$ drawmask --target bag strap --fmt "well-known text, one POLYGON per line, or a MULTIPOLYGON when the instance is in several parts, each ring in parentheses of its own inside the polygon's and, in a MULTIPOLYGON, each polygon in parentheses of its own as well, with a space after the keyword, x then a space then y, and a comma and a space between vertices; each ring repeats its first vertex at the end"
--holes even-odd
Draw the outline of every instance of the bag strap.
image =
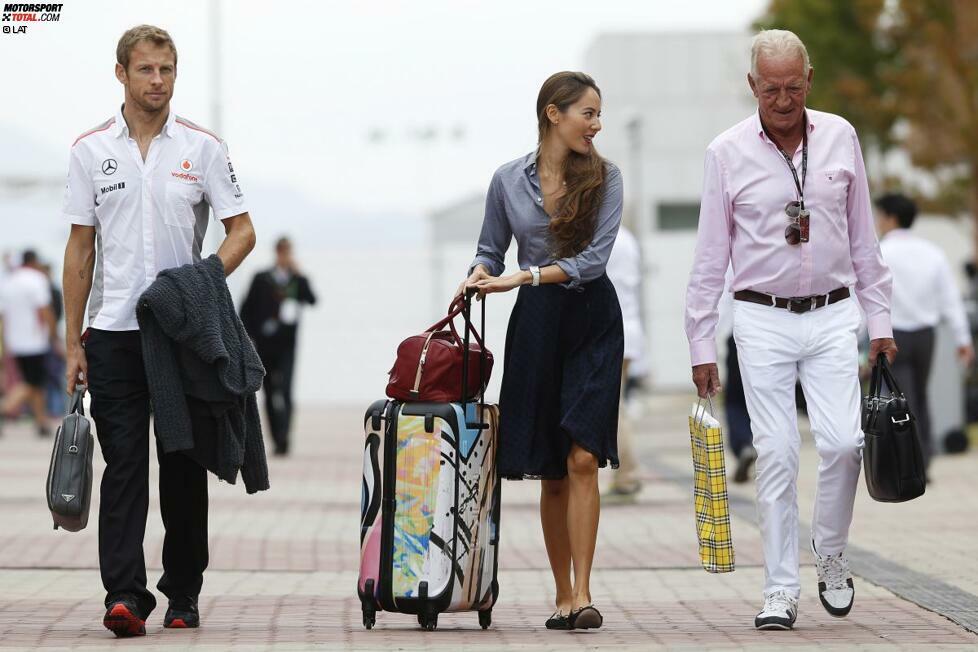
POLYGON ((886 357, 884 356, 878 357, 876 362, 872 368, 868 393, 869 398, 876 399, 882 398, 881 397, 882 366, 880 360, 886 357))
POLYGON ((68 415, 75 413, 85 416, 83 401, 87 386, 82 384, 77 384, 74 392, 68 400, 68 405, 65 413, 68 415))
MULTIPOLYGON (((465 326, 466 331, 470 331, 476 342, 484 349, 483 338, 472 323, 470 315, 471 307, 471 297, 477 291, 471 288, 468 292, 470 296, 462 297, 462 310, 461 312, 465 326)), ((482 306, 483 318, 485 311, 485 299, 483 296, 482 306)), ((450 321, 450 326, 453 332, 455 332, 454 321, 450 321)), ((484 331, 484 321, 482 330, 484 331)))
POLYGON ((882 382, 885 382, 890 391, 891 395, 903 395, 891 370, 885 354, 880 353, 877 359, 877 366, 881 369, 882 381, 878 386, 878 391, 882 390, 882 382))
POLYGON ((460 302, 461 296, 455 297, 450 305, 446 316, 425 330, 425 332, 442 330, 447 325, 451 324, 454 318, 461 314, 464 307, 462 303, 460 302))
MULTIPOLYGON (((447 315, 424 331, 427 332, 433 332, 441 330, 447 326, 459 346, 463 345, 463 339, 459 335, 454 324, 454 319, 460 315, 464 316, 466 309, 466 298, 463 294, 454 298, 448 309, 447 315)), ((483 340, 479 332, 476 331, 474 326, 468 318, 464 317, 466 324, 466 329, 470 330, 476 341, 480 346, 484 348, 483 340)))
MULTIPOLYGON (((695 423, 699 426, 702 425, 703 420, 707 414, 706 410, 706 406, 702 406, 704 398, 698 398, 697 405, 697 419, 695 423)), ((711 397, 707 395, 706 399, 710 416, 715 417, 715 413, 711 397)))

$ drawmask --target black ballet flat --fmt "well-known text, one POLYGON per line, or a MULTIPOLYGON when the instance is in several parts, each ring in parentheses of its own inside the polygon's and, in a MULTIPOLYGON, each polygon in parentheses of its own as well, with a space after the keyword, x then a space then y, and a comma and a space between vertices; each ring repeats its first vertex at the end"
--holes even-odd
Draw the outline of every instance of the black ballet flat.
POLYGON ((570 613, 569 620, 570 629, 596 629, 601 627, 603 623, 603 617, 599 611, 592 605, 588 605, 570 613))
POLYGON ((556 611, 546 622, 545 625, 547 629, 556 630, 569 630, 573 628, 570 622, 570 617, 561 613, 560 611, 556 611))

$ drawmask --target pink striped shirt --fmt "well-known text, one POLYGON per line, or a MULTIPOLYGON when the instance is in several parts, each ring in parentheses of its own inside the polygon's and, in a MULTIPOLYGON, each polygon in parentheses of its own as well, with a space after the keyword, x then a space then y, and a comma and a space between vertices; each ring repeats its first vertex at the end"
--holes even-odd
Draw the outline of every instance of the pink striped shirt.
MULTIPOLYGON (((686 295, 685 327, 693 366, 716 361, 717 304, 724 288, 724 276, 729 264, 733 271, 732 291, 747 289, 783 297, 794 297, 824 294, 842 286, 853 287, 866 316, 871 339, 892 337, 889 310, 892 277, 882 258, 874 227, 872 205, 860 146, 854 128, 840 116, 808 109, 808 168, 804 200, 810 212, 810 242, 793 246, 785 242, 784 231, 789 222, 784 210, 786 203, 798 199, 796 187, 786 161, 765 134, 757 112, 717 137, 707 148, 696 251, 686 295)), ((802 147, 800 143, 792 159, 801 176, 802 147)))

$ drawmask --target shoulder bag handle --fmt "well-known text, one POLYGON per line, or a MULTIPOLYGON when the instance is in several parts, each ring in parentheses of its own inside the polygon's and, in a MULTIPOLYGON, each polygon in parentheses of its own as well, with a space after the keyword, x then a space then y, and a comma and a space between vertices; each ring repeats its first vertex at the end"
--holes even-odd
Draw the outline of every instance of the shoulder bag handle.
POLYGON ((77 413, 83 416, 85 415, 83 401, 87 386, 83 384, 77 384, 72 395, 68 400, 68 406, 66 412, 67 415, 77 413))
POLYGON ((877 360, 877 365, 881 371, 881 381, 877 387, 877 392, 881 392, 884 381, 890 391, 891 395, 903 395, 891 370, 885 354, 880 353, 877 360))
MULTIPOLYGON (((464 317, 466 308, 466 301, 471 299, 464 295, 460 295, 454 298, 448 309, 447 315, 424 331, 427 332, 432 332, 441 330, 448 326, 457 344, 463 346, 463 341, 456 329, 454 323, 454 319, 462 313, 466 324, 466 330, 470 330, 477 343, 484 348, 482 338, 471 323, 468 317, 464 317)), ((467 292, 474 292, 474 290, 470 290, 467 292)), ((485 307, 483 303, 483 312, 485 307)))

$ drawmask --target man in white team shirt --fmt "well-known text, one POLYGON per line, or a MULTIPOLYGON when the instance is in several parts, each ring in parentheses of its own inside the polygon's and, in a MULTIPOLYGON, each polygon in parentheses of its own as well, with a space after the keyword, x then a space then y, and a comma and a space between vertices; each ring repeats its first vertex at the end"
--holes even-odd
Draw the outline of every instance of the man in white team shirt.
MULTIPOLYGON (((115 75, 124 88, 125 102, 113 117, 79 137, 72 147, 63 213, 72 228, 65 253, 64 276, 68 392, 80 381, 88 383, 92 398, 92 413, 106 466, 101 484, 99 518, 99 564, 106 592, 104 625, 118 636, 145 635, 145 620, 157 603, 148 588, 142 547, 149 499, 148 482, 150 401, 135 310, 138 297, 165 269, 198 262, 210 211, 222 222, 226 235, 217 253, 229 275, 254 247, 255 235, 226 146, 217 136, 174 113, 169 107, 177 72, 177 50, 167 31, 143 24, 126 32, 118 42, 115 75), (89 328, 81 334, 87 301, 89 328)), ((160 507, 166 531, 162 556, 164 573, 156 587, 170 599, 163 624, 167 629, 199 626, 197 603, 207 562, 207 472, 183 452, 164 453, 158 445, 160 507)), ((215 418, 191 413, 195 433, 218 428, 215 418)))
POLYGON ((935 340, 935 326, 944 319, 949 323, 955 340, 959 361, 967 368, 973 363, 975 355, 968 321, 961 296, 945 254, 934 244, 910 232, 917 214, 917 205, 901 193, 887 193, 876 200, 876 225, 881 237, 880 246, 883 257, 893 276, 891 315, 894 338, 902 353, 893 363, 892 368, 898 384, 907 397, 911 410, 916 418, 926 466, 929 466, 934 446, 931 432, 927 388, 932 363, 935 340))
POLYGON ((9 416, 17 413, 25 403, 29 404, 41 436, 49 434, 46 415, 44 390, 47 378, 45 358, 56 335, 56 327, 52 305, 52 294, 47 278, 41 270, 36 253, 30 249, 23 253, 20 267, 4 278, 0 292, 0 321, 2 325, 4 345, 7 351, 15 360, 22 382, 13 388, 0 407, 3 416, 9 416))

